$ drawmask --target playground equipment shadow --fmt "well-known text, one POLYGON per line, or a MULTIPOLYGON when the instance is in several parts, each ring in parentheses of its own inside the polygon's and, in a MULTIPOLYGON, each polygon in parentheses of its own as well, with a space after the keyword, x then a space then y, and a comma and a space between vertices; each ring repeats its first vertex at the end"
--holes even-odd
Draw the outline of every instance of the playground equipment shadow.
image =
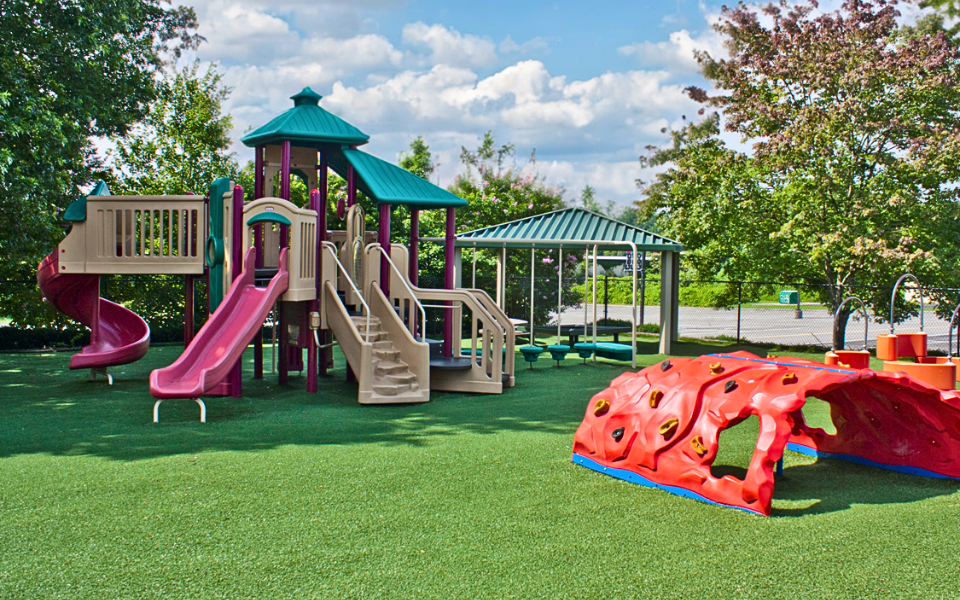
POLYGON ((142 361, 111 370, 115 385, 87 380, 85 371, 68 371, 69 353, 0 355, 0 391, 6 396, 0 407, 0 457, 35 452, 57 455, 95 455, 123 461, 210 450, 255 451, 291 444, 336 445, 376 443, 422 445, 431 437, 473 433, 492 434, 502 430, 574 431, 587 400, 623 370, 623 364, 580 364, 580 360, 568 360, 559 373, 583 383, 560 391, 549 381, 559 374, 545 363, 523 375, 523 385, 501 396, 474 395, 434 392, 428 405, 362 406, 356 403, 356 383, 346 383, 343 356, 336 354, 336 369, 320 381, 317 395, 305 392, 305 378, 293 372, 286 386, 280 386, 268 368, 263 380, 252 380, 252 349, 244 353, 245 373, 242 398, 205 397, 208 424, 198 424, 198 408, 193 402, 165 401, 160 408, 160 424, 152 423, 153 399, 147 390, 150 370, 173 362, 181 347, 153 348, 142 361), (544 388, 552 390, 552 397, 531 402, 531 397, 542 396, 544 388))

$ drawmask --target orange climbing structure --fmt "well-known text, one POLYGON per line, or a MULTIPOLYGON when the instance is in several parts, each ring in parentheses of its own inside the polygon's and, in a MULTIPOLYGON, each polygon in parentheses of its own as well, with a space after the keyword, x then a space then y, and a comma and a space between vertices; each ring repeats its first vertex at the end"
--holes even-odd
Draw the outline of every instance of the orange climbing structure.
POLYGON ((825 364, 798 358, 763 358, 744 352, 703 356, 695 359, 671 359, 636 373, 627 373, 616 378, 609 387, 592 398, 574 438, 573 462, 634 483, 661 488, 676 494, 769 516, 774 487, 774 470, 785 449, 931 477, 960 478, 960 391, 943 391, 905 374, 825 364), (721 432, 754 415, 759 416, 760 432, 751 461, 743 480, 727 475, 718 478, 711 474, 721 432), (817 397, 829 403, 836 434, 807 425, 802 412, 807 397, 817 397))

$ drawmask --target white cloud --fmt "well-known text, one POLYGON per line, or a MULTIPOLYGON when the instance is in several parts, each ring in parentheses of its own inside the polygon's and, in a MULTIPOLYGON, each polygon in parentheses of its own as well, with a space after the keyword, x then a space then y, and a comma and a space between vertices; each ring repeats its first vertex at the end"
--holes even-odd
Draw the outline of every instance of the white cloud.
POLYGON ((699 72, 699 65, 695 57, 695 51, 706 52, 714 58, 721 58, 726 55, 721 36, 717 32, 710 30, 693 38, 688 30, 681 30, 670 33, 668 41, 655 42, 645 41, 621 47, 617 50, 624 56, 635 56, 641 65, 663 67, 675 73, 684 73, 691 74, 699 72))
POLYGON ((440 25, 427 25, 421 21, 403 26, 402 39, 405 44, 425 47, 430 51, 429 64, 471 67, 491 66, 497 59, 496 46, 490 39, 471 35, 464 35, 457 31, 440 25))

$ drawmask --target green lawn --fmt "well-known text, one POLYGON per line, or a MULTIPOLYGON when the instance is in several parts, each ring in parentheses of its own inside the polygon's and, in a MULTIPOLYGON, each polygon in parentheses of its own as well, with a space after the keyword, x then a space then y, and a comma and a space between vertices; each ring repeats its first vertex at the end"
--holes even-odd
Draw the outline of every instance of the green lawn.
MULTIPOLYGON (((358 406, 355 384, 344 383, 342 358, 317 395, 308 395, 301 377, 281 389, 269 373, 264 381, 245 380, 243 399, 207 399, 209 423, 201 425, 193 402, 165 402, 155 425, 147 382, 150 370, 173 362, 181 349, 161 346, 137 364, 116 368, 113 388, 67 369, 69 353, 0 356, 0 599, 97 598, 917 598, 960 598, 960 482, 928 479, 788 453, 775 493, 774 517, 764 518, 632 485, 571 464, 571 442, 590 398, 624 370, 624 366, 568 359, 559 370, 543 359, 530 372, 518 357, 517 387, 497 397, 434 393, 430 404, 413 406, 358 406)), ((732 468, 746 466, 758 432, 748 423, 723 433, 719 461, 732 468)), ((678 356, 733 349, 681 343, 678 356)), ((810 419, 828 420, 822 402, 810 405, 810 419)), ((663 357, 642 356, 645 365, 663 357)))

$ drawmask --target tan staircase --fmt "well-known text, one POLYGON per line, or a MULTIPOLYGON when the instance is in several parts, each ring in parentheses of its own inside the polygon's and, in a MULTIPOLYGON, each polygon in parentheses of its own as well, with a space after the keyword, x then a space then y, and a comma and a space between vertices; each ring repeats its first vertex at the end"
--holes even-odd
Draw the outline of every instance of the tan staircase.
MULTIPOLYGON (((405 362, 400 359, 401 353, 390 339, 389 333, 383 330, 379 318, 371 316, 369 324, 369 336, 365 338, 373 346, 373 377, 372 386, 373 394, 367 403, 423 402, 423 398, 416 376, 405 362)), ((351 320, 362 337, 367 332, 365 317, 352 316, 351 320)))

